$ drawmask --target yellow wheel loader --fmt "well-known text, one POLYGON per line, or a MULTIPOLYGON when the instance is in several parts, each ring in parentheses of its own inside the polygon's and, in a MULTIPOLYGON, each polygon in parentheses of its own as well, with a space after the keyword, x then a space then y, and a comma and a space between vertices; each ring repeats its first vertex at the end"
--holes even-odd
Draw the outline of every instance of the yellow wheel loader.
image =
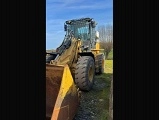
POLYGON ((81 18, 79 19, 67 20, 64 24, 64 29, 66 32, 66 34, 62 43, 56 50, 55 52, 47 53, 46 54, 46 119, 51 120, 72 120, 76 114, 79 103, 79 100, 80 96, 79 91, 90 91, 94 82, 94 75, 97 74, 101 74, 104 70, 104 65, 105 58, 101 48, 99 48, 99 33, 95 30, 97 23, 91 18, 81 18))

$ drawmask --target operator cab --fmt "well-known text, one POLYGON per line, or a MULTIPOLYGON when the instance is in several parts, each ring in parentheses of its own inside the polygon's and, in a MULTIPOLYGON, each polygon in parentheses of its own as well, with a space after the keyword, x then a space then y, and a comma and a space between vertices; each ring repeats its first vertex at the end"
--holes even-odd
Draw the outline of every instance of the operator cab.
POLYGON ((64 25, 64 30, 66 31, 66 35, 68 35, 70 32, 71 31, 73 32, 73 36, 76 38, 81 40, 83 44, 83 48, 89 49, 89 50, 94 47, 96 39, 95 38, 95 27, 96 25, 95 20, 94 22, 92 18, 81 18, 83 19, 78 19, 70 20, 66 21, 64 25))

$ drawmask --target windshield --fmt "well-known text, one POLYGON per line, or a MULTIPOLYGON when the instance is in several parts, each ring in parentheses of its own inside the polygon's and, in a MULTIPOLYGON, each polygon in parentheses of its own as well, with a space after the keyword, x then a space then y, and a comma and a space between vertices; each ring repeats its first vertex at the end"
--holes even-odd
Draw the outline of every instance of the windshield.
POLYGON ((73 31, 74 35, 76 38, 80 38, 82 40, 86 40, 90 39, 89 25, 90 24, 83 25, 85 24, 81 25, 83 24, 76 24, 78 25, 75 24, 73 25, 68 25, 68 33, 71 29, 73 31))

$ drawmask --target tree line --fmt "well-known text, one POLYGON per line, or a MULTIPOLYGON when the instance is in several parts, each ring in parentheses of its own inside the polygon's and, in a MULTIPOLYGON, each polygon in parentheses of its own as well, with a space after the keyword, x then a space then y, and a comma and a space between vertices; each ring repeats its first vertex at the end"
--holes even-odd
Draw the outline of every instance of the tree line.
POLYGON ((98 26, 99 37, 100 45, 101 49, 104 49, 104 53, 106 57, 107 60, 108 56, 108 55, 113 48, 113 25, 109 24, 105 25, 102 25, 98 26))

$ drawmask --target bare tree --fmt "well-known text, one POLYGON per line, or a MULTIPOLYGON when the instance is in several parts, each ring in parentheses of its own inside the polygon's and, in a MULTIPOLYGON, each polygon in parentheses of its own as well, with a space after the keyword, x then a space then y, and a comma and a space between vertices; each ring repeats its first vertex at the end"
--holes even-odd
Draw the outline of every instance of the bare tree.
POLYGON ((100 44, 101 49, 104 49, 104 53, 106 57, 107 60, 108 55, 112 49, 113 47, 113 26, 110 24, 106 24, 108 25, 102 25, 98 27, 99 36, 100 44))

